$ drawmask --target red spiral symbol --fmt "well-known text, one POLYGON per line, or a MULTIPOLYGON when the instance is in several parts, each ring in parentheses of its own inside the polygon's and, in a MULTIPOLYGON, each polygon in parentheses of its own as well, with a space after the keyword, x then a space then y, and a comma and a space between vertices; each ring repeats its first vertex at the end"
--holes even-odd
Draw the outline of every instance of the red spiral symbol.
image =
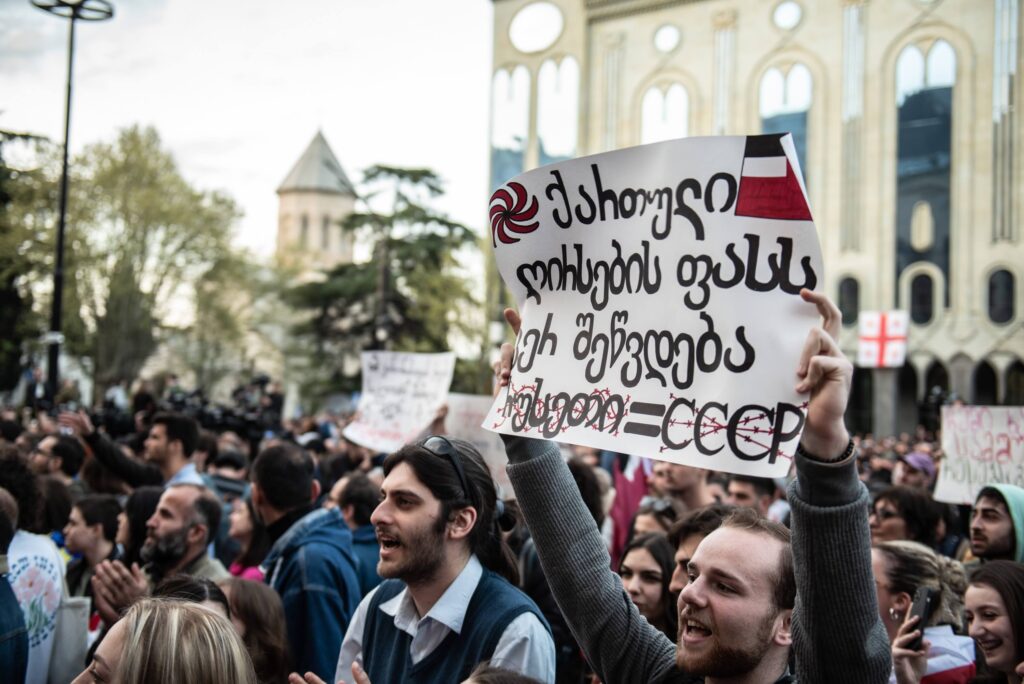
POLYGON ((538 213, 538 201, 536 197, 530 197, 525 188, 518 182, 509 182, 506 187, 499 188, 492 196, 490 203, 490 217, 493 243, 496 248, 498 240, 505 244, 514 244, 520 240, 508 233, 524 234, 532 232, 538 228, 540 222, 532 221, 538 213))

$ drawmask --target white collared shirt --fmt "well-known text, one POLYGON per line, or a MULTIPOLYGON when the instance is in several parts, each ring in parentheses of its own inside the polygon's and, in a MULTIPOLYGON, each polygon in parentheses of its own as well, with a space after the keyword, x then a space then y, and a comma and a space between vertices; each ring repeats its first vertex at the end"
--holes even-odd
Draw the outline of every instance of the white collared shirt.
MULTIPOLYGON (((434 651, 451 632, 461 634, 469 602, 478 585, 484 570, 474 554, 463 569, 425 616, 419 617, 411 595, 407 588, 379 606, 379 610, 392 617, 396 628, 412 636, 410 654, 413 664, 417 663, 434 651)), ((547 629, 533 613, 527 612, 520 615, 508 624, 490 658, 491 665, 514 671, 544 682, 554 682, 556 669, 554 643, 547 629)), ((363 638, 368 607, 377 589, 373 589, 360 603, 350 623, 341 647, 335 681, 351 682, 351 663, 357 660, 362 664, 363 638)))

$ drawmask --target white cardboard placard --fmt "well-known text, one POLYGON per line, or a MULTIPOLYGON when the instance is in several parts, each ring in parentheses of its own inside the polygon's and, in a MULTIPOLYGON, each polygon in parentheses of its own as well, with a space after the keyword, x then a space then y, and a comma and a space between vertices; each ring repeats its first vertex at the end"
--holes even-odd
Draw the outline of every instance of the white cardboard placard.
POLYGON ((433 420, 438 409, 444 404, 454 373, 455 355, 449 352, 435 354, 371 351, 362 353, 362 392, 355 419, 342 432, 347 439, 380 452, 392 452, 416 438, 433 420))
POLYGON ((934 493, 935 500, 956 504, 973 504, 979 491, 985 486, 993 483, 1010 484, 1024 487, 1024 407, 947 406, 942 408, 942 447, 944 455, 934 493))
POLYGON ((491 472, 493 478, 500 490, 499 494, 504 498, 514 498, 514 492, 506 474, 507 456, 500 436, 481 427, 490 409, 494 398, 484 395, 473 395, 457 393, 450 393, 447 400, 448 410, 445 425, 449 435, 470 443, 481 453, 491 472))
POLYGON ((809 329, 820 321, 815 307, 799 298, 799 288, 820 289, 823 272, 819 245, 791 136, 767 135, 684 139, 626 149, 547 166, 520 175, 497 190, 490 201, 491 235, 500 272, 516 301, 524 323, 518 337, 510 388, 497 397, 483 427, 499 432, 547 438, 719 470, 776 477, 786 474, 803 425, 807 398, 795 392, 797 362, 809 329))

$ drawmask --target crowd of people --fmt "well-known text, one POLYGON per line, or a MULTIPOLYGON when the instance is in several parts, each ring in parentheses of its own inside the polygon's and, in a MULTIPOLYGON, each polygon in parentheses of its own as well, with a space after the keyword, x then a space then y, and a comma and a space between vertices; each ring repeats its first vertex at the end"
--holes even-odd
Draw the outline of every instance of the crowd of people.
MULTIPOLYGON (((972 507, 938 503, 931 494, 944 460, 938 435, 927 431, 887 438, 849 435, 843 420, 853 369, 834 342, 840 315, 828 298, 803 291, 824 318, 803 349, 797 390, 809 393, 806 424, 789 479, 776 480, 717 472, 519 436, 503 436, 515 498, 503 498, 482 456, 468 443, 445 436, 443 409, 419 439, 385 455, 344 439, 345 417, 318 415, 243 434, 220 425, 206 430, 181 401, 177 383, 161 397, 136 403, 125 430, 82 410, 49 412, 11 407, 0 410, 0 573, 0 673, 10 682, 359 682, 606 682, 931 684, 1022 681, 1024 673, 1024 489, 996 482, 982 489, 972 507)), ((497 388, 509 382, 512 351, 507 346, 495 368, 497 388)))

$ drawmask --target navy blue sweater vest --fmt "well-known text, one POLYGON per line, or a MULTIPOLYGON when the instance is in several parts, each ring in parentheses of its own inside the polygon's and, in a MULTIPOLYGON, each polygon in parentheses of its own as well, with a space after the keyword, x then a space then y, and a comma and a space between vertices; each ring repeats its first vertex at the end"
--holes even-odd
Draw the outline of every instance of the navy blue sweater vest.
POLYGON ((363 666, 373 684, 426 683, 449 684, 463 681, 478 663, 490 658, 507 626, 516 618, 526 612, 531 612, 547 627, 546 621, 533 601, 503 578, 485 568, 479 583, 469 603, 461 634, 449 633, 436 649, 416 664, 412 663, 410 652, 412 637, 395 627, 393 618, 379 610, 379 606, 399 594, 406 587, 400 580, 382 581, 368 608, 362 643, 363 666))

